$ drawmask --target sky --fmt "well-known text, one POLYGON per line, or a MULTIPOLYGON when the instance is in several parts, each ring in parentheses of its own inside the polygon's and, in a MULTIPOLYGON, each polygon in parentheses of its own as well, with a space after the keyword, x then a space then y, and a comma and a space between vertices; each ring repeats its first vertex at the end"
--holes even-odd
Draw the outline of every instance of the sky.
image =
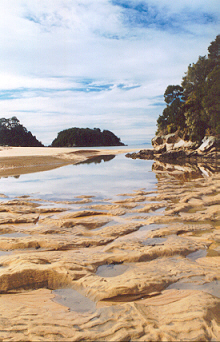
POLYGON ((175 1, 165 0, 0 0, 0 107, 1 117, 9 118, 15 116, 20 120, 21 124, 29 130, 46 146, 50 145, 60 131, 73 127, 106 129, 112 131, 127 145, 147 143, 155 136, 157 118, 165 107, 163 94, 167 86, 180 84, 189 64, 196 63, 199 56, 207 55, 207 48, 220 32, 220 11, 219 0, 179 0, 175 1))

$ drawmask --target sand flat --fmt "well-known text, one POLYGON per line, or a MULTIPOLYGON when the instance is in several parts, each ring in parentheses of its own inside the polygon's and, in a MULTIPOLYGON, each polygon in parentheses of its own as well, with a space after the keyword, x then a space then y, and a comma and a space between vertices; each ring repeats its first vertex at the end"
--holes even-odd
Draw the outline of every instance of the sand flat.
POLYGON ((0 158, 5 157, 34 156, 55 156, 61 153, 67 153, 71 152, 76 151, 76 149, 64 148, 41 147, 40 147, 1 147, 0 150, 0 158))
POLYGON ((128 149, 117 149, 117 147, 114 149, 100 149, 96 148, 92 149, 84 148, 68 148, 38 147, 0 147, 0 176, 14 176, 22 174, 45 171, 64 166, 70 164, 76 164, 98 156, 107 155, 114 155, 122 153, 126 153, 134 150, 128 149))
POLYGON ((95 147, 91 149, 85 148, 74 148, 61 147, 57 148, 53 147, 0 147, 0 158, 5 157, 15 157, 32 156, 30 157, 39 156, 59 156, 65 154, 70 154, 73 152, 82 151, 86 150, 88 153, 88 151, 92 151, 94 150, 100 154, 113 154, 126 153, 130 151, 133 151, 134 149, 125 148, 121 149, 118 149, 116 145, 115 149, 108 149, 108 147, 105 148, 107 149, 100 149, 95 147))

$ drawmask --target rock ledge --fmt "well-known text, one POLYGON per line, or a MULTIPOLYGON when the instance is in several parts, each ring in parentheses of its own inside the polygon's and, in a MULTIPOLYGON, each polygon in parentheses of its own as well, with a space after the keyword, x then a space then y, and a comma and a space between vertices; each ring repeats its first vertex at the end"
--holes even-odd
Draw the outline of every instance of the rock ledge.
POLYGON ((213 136, 205 137, 203 140, 202 144, 197 144, 199 143, 189 141, 185 141, 179 137, 178 133, 174 133, 163 136, 155 136, 152 140, 153 149, 140 150, 139 152, 135 153, 129 153, 125 156, 134 159, 142 159, 153 160, 153 159, 165 162, 172 161, 182 162, 187 161, 207 161, 220 160, 220 139, 213 136))

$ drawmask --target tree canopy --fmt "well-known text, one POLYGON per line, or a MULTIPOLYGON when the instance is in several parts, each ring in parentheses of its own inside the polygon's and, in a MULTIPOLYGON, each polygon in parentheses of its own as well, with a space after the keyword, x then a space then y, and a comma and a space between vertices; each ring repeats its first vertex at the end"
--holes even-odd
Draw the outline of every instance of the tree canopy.
POLYGON ((43 146, 42 143, 37 140, 35 136, 33 136, 31 132, 21 125, 19 120, 14 116, 13 117, 8 119, 4 118, 0 118, 0 145, 18 146, 29 147, 38 147, 43 146))
POLYGON ((116 136, 111 132, 107 130, 103 130, 103 132, 98 128, 91 129, 89 128, 78 128, 74 127, 74 128, 67 129, 59 132, 57 138, 53 140, 52 145, 54 147, 74 147, 72 146, 81 147, 104 146, 122 146, 124 145, 117 136, 116 136))
POLYGON ((195 63, 189 65, 184 77, 183 77, 181 86, 178 85, 174 86, 169 85, 164 94, 165 101, 167 105, 163 112, 159 117, 157 121, 158 130, 157 133, 172 133, 178 130, 183 133, 184 136, 194 141, 201 141, 205 134, 212 134, 216 135, 220 134, 220 56, 220 35, 218 35, 208 48, 209 53, 208 57, 204 56, 199 56, 198 61, 195 63))

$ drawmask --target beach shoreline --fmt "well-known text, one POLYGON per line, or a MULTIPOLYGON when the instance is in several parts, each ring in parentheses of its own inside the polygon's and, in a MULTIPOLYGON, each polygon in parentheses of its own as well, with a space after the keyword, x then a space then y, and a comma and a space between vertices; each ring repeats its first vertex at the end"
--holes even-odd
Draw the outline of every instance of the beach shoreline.
POLYGON ((117 149, 117 147, 114 149, 108 149, 108 146, 104 149, 94 148, 95 149, 79 148, 64 148, 42 147, 0 147, 0 177, 10 176, 14 176, 22 174, 45 171, 50 170, 71 164, 77 164, 98 156, 109 155, 114 155, 122 153, 127 153, 135 150, 130 148, 117 149))

